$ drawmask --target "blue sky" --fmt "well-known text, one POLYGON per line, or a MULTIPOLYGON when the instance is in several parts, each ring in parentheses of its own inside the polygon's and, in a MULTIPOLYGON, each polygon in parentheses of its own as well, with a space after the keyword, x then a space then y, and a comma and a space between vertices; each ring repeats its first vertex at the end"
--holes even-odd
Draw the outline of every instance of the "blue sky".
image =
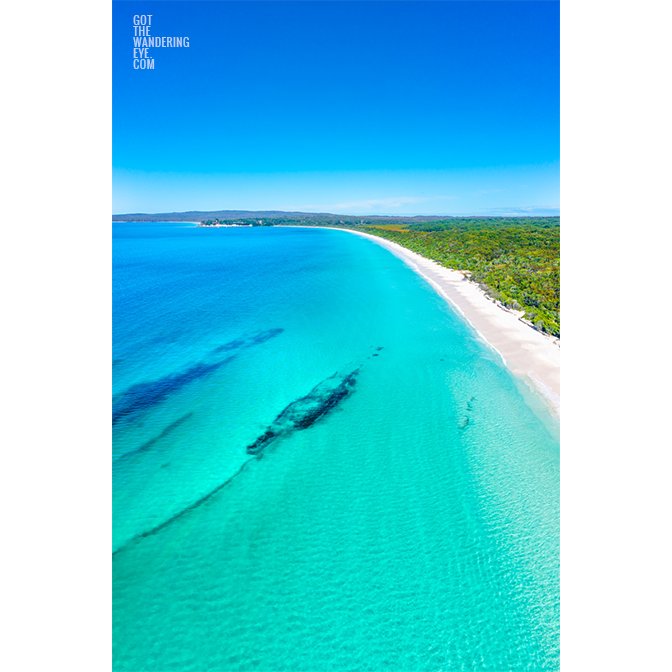
POLYGON ((559 2, 339 2, 117 1, 113 3, 113 209, 115 213, 226 209, 271 209, 352 214, 557 214, 559 205, 559 2), (155 70, 133 70, 133 16, 152 13, 151 36, 190 36, 190 48, 151 49, 155 70))

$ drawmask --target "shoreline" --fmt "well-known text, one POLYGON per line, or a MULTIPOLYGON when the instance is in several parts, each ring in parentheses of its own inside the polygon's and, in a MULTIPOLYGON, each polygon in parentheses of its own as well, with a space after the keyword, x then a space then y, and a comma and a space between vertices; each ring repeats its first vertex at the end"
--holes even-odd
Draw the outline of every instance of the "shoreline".
POLYGON ((462 317, 488 346, 500 355, 508 369, 518 378, 523 380, 532 390, 541 395, 556 418, 560 418, 560 350, 559 339, 543 334, 522 321, 517 314, 503 307, 489 297, 475 284, 466 279, 460 271, 449 269, 398 244, 367 233, 334 227, 288 227, 283 228, 319 228, 346 231, 369 239, 384 247, 401 259, 428 282, 462 317))

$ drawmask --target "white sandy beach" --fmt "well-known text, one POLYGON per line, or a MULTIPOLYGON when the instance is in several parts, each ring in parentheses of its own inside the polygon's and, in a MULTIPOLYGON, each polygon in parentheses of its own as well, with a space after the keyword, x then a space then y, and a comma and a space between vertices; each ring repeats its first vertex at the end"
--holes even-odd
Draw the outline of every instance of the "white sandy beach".
POLYGON ((469 322, 483 340, 500 354, 509 369, 528 384, 531 388, 541 393, 558 417, 560 413, 560 347, 558 339, 542 334, 520 320, 518 314, 501 307, 486 295, 476 284, 466 280, 461 272, 448 269, 395 243, 366 233, 344 229, 335 229, 345 231, 368 238, 388 249, 419 273, 469 322))

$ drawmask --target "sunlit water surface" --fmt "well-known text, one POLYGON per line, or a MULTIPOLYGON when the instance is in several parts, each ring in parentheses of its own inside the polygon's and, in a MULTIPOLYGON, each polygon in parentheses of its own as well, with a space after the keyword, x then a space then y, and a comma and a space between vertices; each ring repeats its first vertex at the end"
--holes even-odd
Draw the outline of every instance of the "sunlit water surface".
POLYGON ((114 225, 114 563, 114 669, 129 671, 304 671, 555 670, 559 668, 559 450, 556 426, 500 361, 419 275, 375 242, 339 230, 258 228, 200 229, 183 223, 114 225))

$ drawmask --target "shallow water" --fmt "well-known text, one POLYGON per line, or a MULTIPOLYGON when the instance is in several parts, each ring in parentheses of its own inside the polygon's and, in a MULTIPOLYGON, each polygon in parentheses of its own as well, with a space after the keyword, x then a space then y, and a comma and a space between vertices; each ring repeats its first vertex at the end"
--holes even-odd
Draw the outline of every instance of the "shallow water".
POLYGON ((114 669, 119 670, 493 670, 553 670, 559 667, 559 450, 553 424, 502 364, 420 276, 376 243, 345 232, 315 229, 206 229, 166 224, 115 224, 114 257, 114 669))

